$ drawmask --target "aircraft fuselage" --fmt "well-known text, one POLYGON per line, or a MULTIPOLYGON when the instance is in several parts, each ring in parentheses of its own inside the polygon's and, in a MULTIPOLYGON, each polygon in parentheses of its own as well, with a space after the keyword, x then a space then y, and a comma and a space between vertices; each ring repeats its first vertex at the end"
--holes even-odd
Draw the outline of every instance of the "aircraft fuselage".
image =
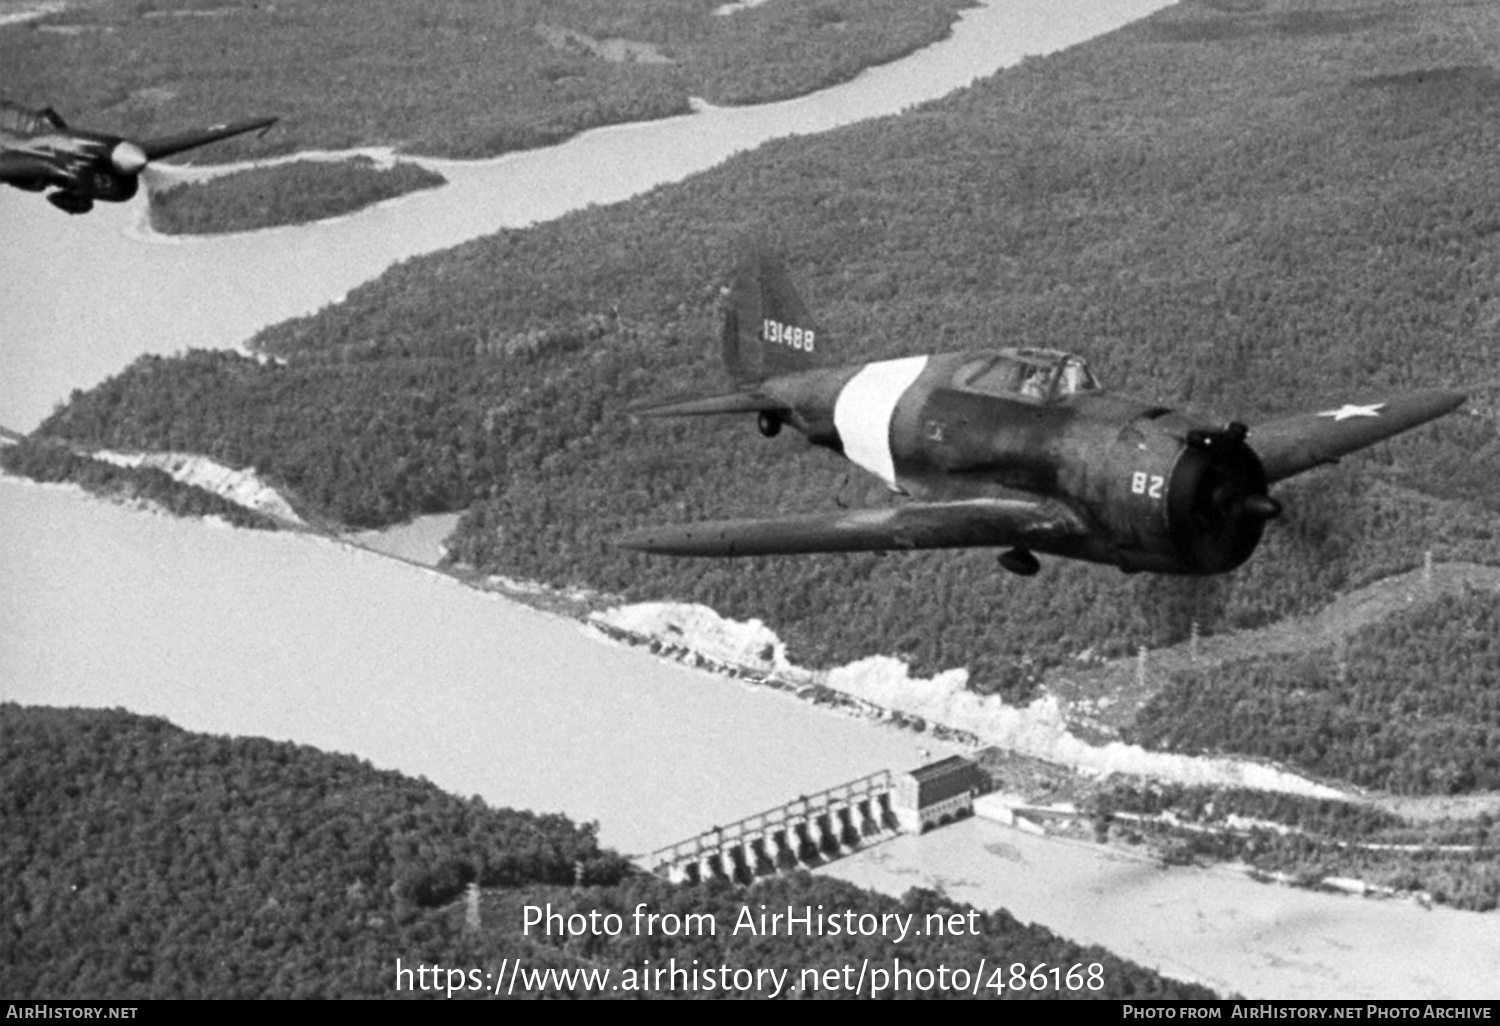
POLYGON ((1243 499, 1266 494, 1265 472, 1243 438, 1212 420, 1092 389, 1042 398, 984 393, 964 384, 1003 353, 967 352, 901 359, 773 377, 762 382, 759 390, 788 407, 777 418, 881 478, 893 490, 928 502, 1027 497, 1054 500, 1083 521, 1083 532, 1032 546, 1040 551, 1138 570, 1172 573, 1220 573, 1238 566, 1252 554, 1275 507, 1267 499, 1246 509, 1243 499))
MULTIPOLYGON (((52 186, 60 190, 49 198, 63 209, 73 212, 85 212, 94 201, 123 202, 132 198, 140 188, 138 171, 121 170, 116 164, 129 168, 132 144, 118 137, 98 133, 63 130, 31 135, 0 131, 0 179, 26 191, 41 191, 52 186)), ((142 155, 140 167, 146 163, 142 155)))
POLYGON ((721 338, 722 360, 738 390, 730 394, 689 396, 636 408, 638 415, 657 417, 757 414, 761 433, 773 437, 787 424, 818 444, 840 453, 912 500, 878 508, 767 518, 708 521, 642 528, 616 541, 623 548, 677 556, 726 557, 978 547, 1005 548, 1000 565, 1022 576, 1038 572, 1037 552, 1112 565, 1131 573, 1218 574, 1237 568, 1255 551, 1267 523, 1282 512, 1267 487, 1456 410, 1466 397, 1447 390, 1419 391, 1310 411, 1247 427, 1112 394, 1100 386, 1082 357, 1052 349, 1011 347, 830 366, 828 337, 814 324, 779 260, 760 250, 747 252, 727 290, 721 338))
POLYGON ((233 124, 223 124, 138 143, 112 134, 72 129, 51 109, 37 111, 0 99, 0 181, 30 192, 56 189, 46 198, 59 208, 73 214, 88 212, 96 201, 123 202, 137 195, 140 175, 150 161, 244 133, 268 128, 277 119, 265 118, 233 124))

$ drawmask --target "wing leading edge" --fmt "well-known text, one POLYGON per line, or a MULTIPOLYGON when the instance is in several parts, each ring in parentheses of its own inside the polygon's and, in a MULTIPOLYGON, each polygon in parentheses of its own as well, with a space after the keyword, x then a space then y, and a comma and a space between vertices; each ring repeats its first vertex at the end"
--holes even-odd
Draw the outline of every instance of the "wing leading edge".
POLYGON ((272 117, 227 124, 221 124, 198 130, 161 137, 142 143, 140 148, 151 161, 199 147, 216 141, 258 130, 263 132, 280 119, 272 117))
POLYGON ((1460 393, 1434 390, 1412 393, 1362 404, 1349 403, 1253 426, 1246 440, 1260 458, 1270 483, 1286 479, 1320 465, 1336 462, 1343 456, 1451 412, 1468 398, 1460 393))
POLYGON ((620 547, 680 556, 742 556, 977 547, 1033 547, 1084 535, 1086 526, 1071 509, 1055 502, 1018 499, 982 499, 951 502, 907 504, 893 507, 778 519, 718 521, 650 528, 632 533, 615 542, 620 547))

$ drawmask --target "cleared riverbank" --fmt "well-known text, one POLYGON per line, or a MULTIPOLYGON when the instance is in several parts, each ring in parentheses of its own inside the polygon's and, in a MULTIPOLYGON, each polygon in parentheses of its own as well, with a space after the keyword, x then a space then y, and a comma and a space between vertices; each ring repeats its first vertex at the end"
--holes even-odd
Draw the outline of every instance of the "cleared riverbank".
POLYGON ((1098 944, 1161 972, 1249 998, 1496 999, 1500 994, 1500 916, 1422 907, 1411 901, 1363 899, 1259 883, 1233 868, 1167 867, 1149 854, 1031 834, 975 818, 919 836, 903 836, 830 865, 819 872, 891 894, 919 886, 939 888, 951 898, 984 907, 1004 906, 1020 920, 1042 923, 1066 937, 1098 944))

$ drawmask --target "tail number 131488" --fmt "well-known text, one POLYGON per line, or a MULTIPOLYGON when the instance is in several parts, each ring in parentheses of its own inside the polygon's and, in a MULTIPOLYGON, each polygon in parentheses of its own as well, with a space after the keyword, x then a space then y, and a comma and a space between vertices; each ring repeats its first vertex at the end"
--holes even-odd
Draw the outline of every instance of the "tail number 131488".
POLYGON ((784 324, 773 319, 764 319, 763 324, 763 335, 767 341, 785 345, 793 349, 810 353, 814 352, 814 330, 784 324))

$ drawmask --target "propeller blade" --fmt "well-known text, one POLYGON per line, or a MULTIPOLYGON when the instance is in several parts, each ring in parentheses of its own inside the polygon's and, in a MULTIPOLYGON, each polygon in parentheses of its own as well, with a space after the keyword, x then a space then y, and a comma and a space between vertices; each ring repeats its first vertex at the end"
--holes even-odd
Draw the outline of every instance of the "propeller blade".
POLYGON ((1283 513, 1283 507, 1278 501, 1267 495, 1255 494, 1247 496, 1243 501, 1242 507, 1245 512, 1259 519, 1267 521, 1276 519, 1283 513))

